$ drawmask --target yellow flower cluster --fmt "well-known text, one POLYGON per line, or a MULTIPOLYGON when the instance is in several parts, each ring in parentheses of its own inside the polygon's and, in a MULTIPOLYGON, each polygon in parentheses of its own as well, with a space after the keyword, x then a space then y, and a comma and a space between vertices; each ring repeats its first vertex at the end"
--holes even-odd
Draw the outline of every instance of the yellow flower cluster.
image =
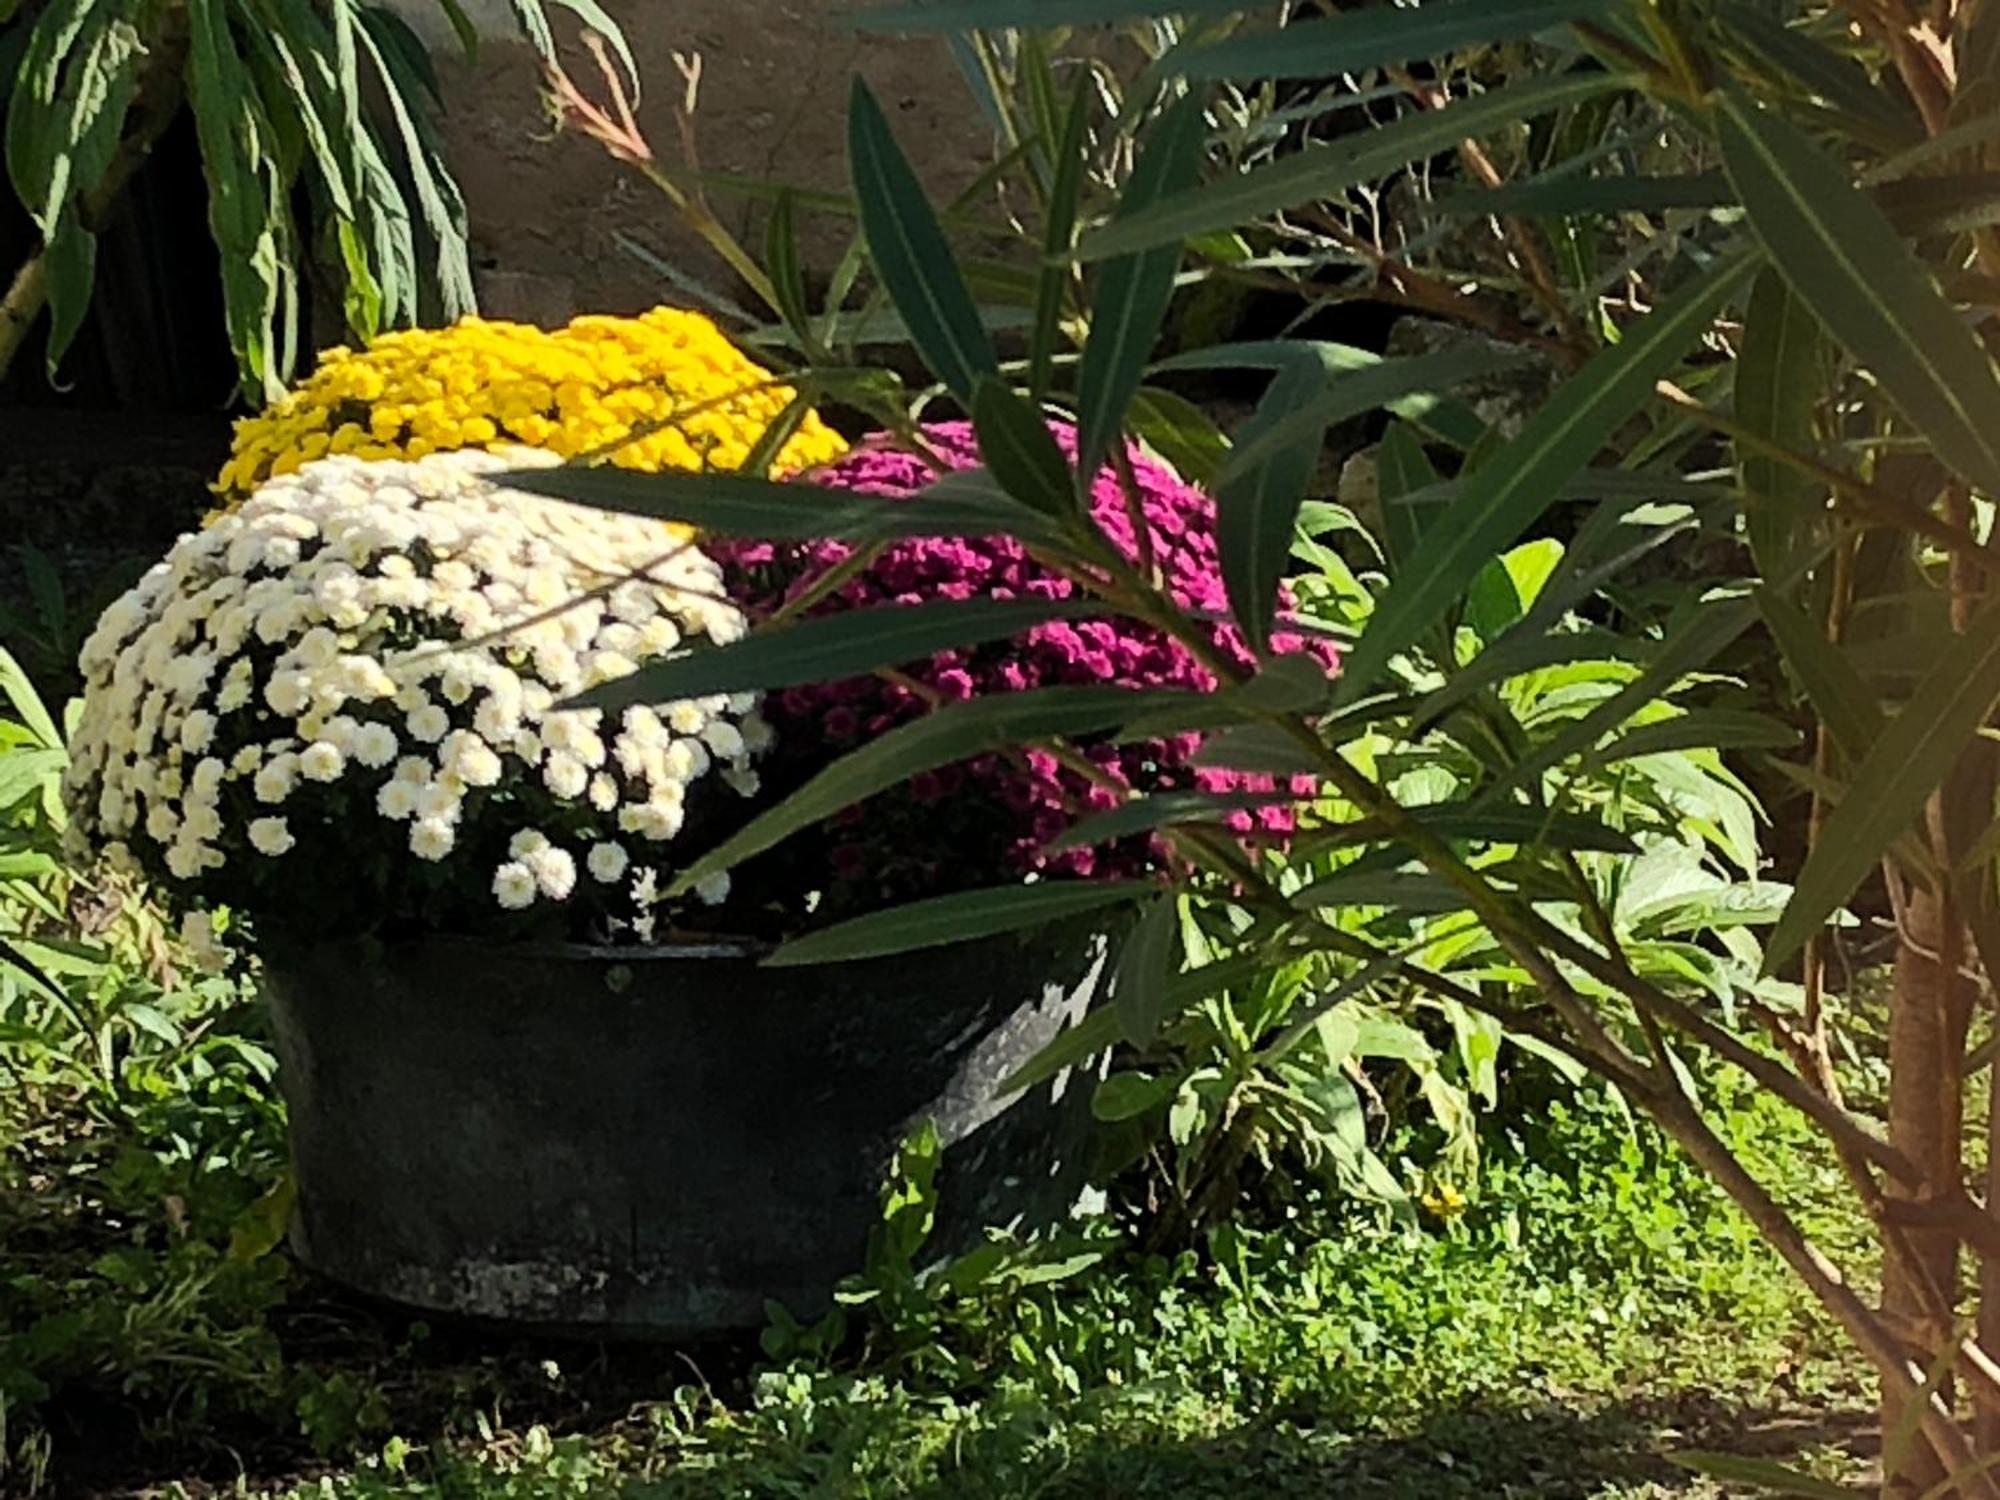
MULTIPOLYGON (((739 468, 794 394, 736 349, 708 318, 696 313, 660 307, 639 317, 584 316, 554 333, 516 323, 468 318, 447 329, 392 331, 362 350, 330 349, 308 378, 265 412, 238 422, 232 454, 215 487, 230 506, 266 480, 328 455, 415 460, 436 452, 520 444, 568 458, 607 447, 637 430, 642 435, 606 454, 618 466, 644 471, 739 468)), ((829 462, 846 448, 840 437, 810 413, 778 455, 774 470, 782 475, 829 462)))

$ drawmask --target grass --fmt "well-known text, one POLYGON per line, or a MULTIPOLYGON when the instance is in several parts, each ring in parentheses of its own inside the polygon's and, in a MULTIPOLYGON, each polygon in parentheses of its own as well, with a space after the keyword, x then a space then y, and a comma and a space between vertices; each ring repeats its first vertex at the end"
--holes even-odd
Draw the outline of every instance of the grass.
MULTIPOLYGON (((1851 1472, 1867 1403, 1841 1346, 1726 1202, 1600 1094, 1518 1096, 1489 1140, 1483 1187, 1463 1215, 1412 1236, 1359 1209, 1313 1195, 1259 1205, 1175 1255, 1140 1254, 1102 1224, 1072 1243, 1018 1252, 963 1293, 878 1266, 842 1337, 774 1337, 777 1359, 737 1343, 680 1351, 495 1341, 355 1304, 242 1239, 270 1164, 275 1117, 246 1112, 241 1080, 215 1078, 206 1095, 125 1122, 17 1136, 0 1240, 0 1392, 9 1391, 15 1486, 40 1477, 55 1494, 229 1495, 328 1500, 555 1500, 559 1497, 979 1497, 1492 1496, 1621 1497, 1721 1494, 1662 1456, 1687 1446, 1810 1459, 1829 1474, 1851 1472)), ((1830 1179, 1798 1126, 1759 1099, 1717 1097, 1716 1119, 1806 1207, 1831 1199, 1830 1179)), ((1818 1228, 1837 1239, 1852 1228, 1823 1212, 1818 1228)))

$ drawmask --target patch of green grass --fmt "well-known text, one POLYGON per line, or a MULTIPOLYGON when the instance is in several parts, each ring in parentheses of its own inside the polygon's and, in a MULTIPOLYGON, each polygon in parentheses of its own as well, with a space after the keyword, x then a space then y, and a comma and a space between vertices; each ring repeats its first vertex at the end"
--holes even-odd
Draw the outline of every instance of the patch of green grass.
MULTIPOLYGON (((801 1359, 721 1394, 692 1384, 618 1422, 566 1432, 492 1425, 471 1438, 419 1447, 401 1440, 345 1472, 261 1493, 344 1500, 566 1500, 587 1497, 1076 1497, 1378 1496, 1433 1500, 1480 1496, 1611 1497, 1720 1493, 1661 1457, 1682 1446, 1815 1457, 1824 1471, 1852 1467, 1840 1446, 1865 1404, 1840 1345, 1715 1189, 1599 1099, 1541 1108, 1533 1131, 1498 1144, 1480 1199, 1451 1226, 1413 1237, 1336 1208, 1273 1225, 1232 1224, 1174 1258, 1118 1251, 1066 1279, 939 1295, 867 1329, 868 1359, 858 1368, 801 1359)), ((1793 1197, 1817 1197, 1819 1165, 1795 1124, 1749 1096, 1718 1110, 1730 1130, 1757 1139, 1793 1197)))

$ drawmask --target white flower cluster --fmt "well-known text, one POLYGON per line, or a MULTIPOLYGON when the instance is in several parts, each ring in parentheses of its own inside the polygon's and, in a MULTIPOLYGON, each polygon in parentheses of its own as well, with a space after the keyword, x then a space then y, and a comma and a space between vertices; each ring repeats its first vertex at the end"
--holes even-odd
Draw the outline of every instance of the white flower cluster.
MULTIPOLYGON (((739 639, 746 622, 722 596, 719 568, 665 524, 503 490, 484 477, 501 468, 554 460, 520 452, 449 454, 406 463, 327 459, 268 483, 237 511, 177 543, 167 559, 106 611, 80 657, 87 688, 65 790, 78 837, 120 862, 254 911, 292 884, 268 879, 270 868, 304 842, 342 867, 320 878, 413 861, 467 863, 449 884, 509 910, 571 900, 580 883, 642 902, 657 887, 663 846, 682 829, 690 786, 711 775, 745 798, 758 790, 752 759, 770 740, 752 694, 629 707, 616 717, 559 703, 699 642, 739 639)), ((697 893, 716 904, 728 894, 724 878, 697 893)))

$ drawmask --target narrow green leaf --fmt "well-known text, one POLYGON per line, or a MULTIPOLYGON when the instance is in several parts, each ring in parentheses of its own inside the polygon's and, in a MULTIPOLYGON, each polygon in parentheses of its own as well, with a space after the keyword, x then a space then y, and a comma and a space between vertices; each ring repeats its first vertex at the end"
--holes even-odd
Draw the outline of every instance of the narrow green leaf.
MULTIPOLYGON (((1637 850, 1630 836, 1593 818, 1520 804, 1453 803, 1404 809, 1408 816, 1428 833, 1453 843, 1532 845, 1579 851, 1633 853, 1637 850)), ((1330 849, 1395 842, 1385 824, 1373 818, 1309 831, 1296 839, 1293 847, 1303 855, 1330 849)))
POLYGON ((1126 418, 1136 435, 1186 481, 1201 488, 1211 489, 1231 444, 1203 408, 1176 393, 1159 387, 1143 386, 1134 396, 1126 418))
POLYGON ((675 881, 674 894, 685 891, 710 874, 723 872, 791 835, 918 773, 1034 740, 1100 732, 1115 728, 1129 718, 1197 695, 1165 691, 1135 691, 1109 687, 1059 687, 1037 689, 950 704, 893 730, 838 759, 783 802, 761 814, 725 842, 696 861, 675 881))
POLYGON ((773 206, 766 227, 766 270, 778 300, 778 310, 788 328, 804 348, 811 348, 814 342, 812 323, 807 301, 796 226, 795 195, 788 190, 780 193, 773 206))
POLYGON ((1441 687, 1434 690, 1416 704, 1409 733, 1414 738, 1442 720, 1445 715, 1479 691, 1535 671, 1588 660, 1629 660, 1638 651, 1633 643, 1616 634, 1595 627, 1549 635, 1517 626, 1501 639, 1488 646, 1441 687))
POLYGON ((1302 909, 1361 907, 1386 907, 1401 916, 1434 915, 1465 909, 1467 897, 1439 877, 1418 871, 1347 868, 1313 882, 1290 897, 1292 904, 1302 909))
POLYGON ((771 630, 756 630, 733 644, 691 652, 591 689, 571 702, 611 711, 635 704, 658 704, 718 694, 829 682, 922 660, 936 652, 1007 639, 1048 621, 1106 613, 1107 607, 1095 599, 1015 600, 936 600, 909 606, 891 605, 812 617, 771 630))
MULTIPOLYGON (((1092 299, 1090 331, 1083 351, 1078 380, 1078 482, 1087 487, 1118 440, 1128 404, 1141 383, 1171 297, 1181 252, 1178 242, 1164 242, 1158 247, 1110 259, 1101 269, 1092 299)), ((1201 159, 1204 119, 1201 99, 1190 94, 1168 111, 1146 138, 1113 218, 1115 224, 1178 197, 1195 183, 1201 159)))
POLYGON ((1877 698, 1841 648, 1831 643, 1803 612, 1766 586, 1757 593, 1761 613, 1786 663, 1797 677, 1812 706, 1850 762, 1859 763, 1881 734, 1885 719, 1877 698))
MULTIPOLYGON (((1000 1083, 995 1094, 1003 1098, 1051 1079, 1063 1071, 1079 1065, 1116 1044, 1121 1033, 1121 1017, 1114 1005, 1098 1006, 1076 1024, 1066 1029, 1018 1070, 1000 1083)), ((1265 953, 1242 954, 1181 973, 1166 985, 1166 1003, 1162 1008, 1162 1024, 1211 995, 1255 981, 1271 961, 1265 953)))
POLYGON ((972 403, 972 414, 982 459, 1002 488, 1017 501, 1054 517, 1073 511, 1074 474, 1039 407, 1012 390, 1002 379, 988 375, 979 380, 972 403))
POLYGON ((1686 1450, 1665 1455, 1670 1462, 1704 1476, 1762 1491, 1802 1497, 1806 1500, 1866 1500, 1866 1491, 1844 1486, 1772 1460, 1701 1450, 1686 1450))
POLYGON ((1800 740, 1799 730, 1768 715, 1745 711, 1706 709, 1687 712, 1655 723, 1631 729, 1586 758, 1591 766, 1605 766, 1649 755, 1700 748, 1729 750, 1789 748, 1800 740))
POLYGON ((1181 955, 1179 900, 1173 893, 1160 893, 1147 902, 1139 919, 1122 944, 1112 982, 1112 1001, 1125 1042, 1142 1048, 1152 1042, 1167 1019, 1171 993, 1169 986, 1179 967, 1181 955))
POLYGON ((1399 9, 1386 6, 1298 22, 1277 29, 1236 35, 1217 43, 1174 51, 1164 62, 1166 70, 1200 78, 1329 78, 1418 59, 1437 57, 1465 47, 1519 37, 1576 20, 1602 20, 1627 7, 1618 0, 1431 0, 1422 6, 1399 9))
POLYGON ((1888 721, 1855 767, 1846 792, 1829 817, 1796 882, 1794 896, 1767 943, 1765 966, 1767 973, 1791 958, 1867 877, 1895 841, 1918 819, 1928 798, 1987 719, 2000 694, 2000 605, 1986 609, 1924 676, 1908 704, 1888 721))
POLYGON ((1749 629, 1759 613, 1752 599, 1731 596, 1697 605, 1670 631, 1652 660, 1632 681, 1557 732, 1514 765, 1489 795, 1501 795, 1538 786, 1541 777, 1570 756, 1585 753, 1606 735, 1620 728, 1637 710, 1667 695, 1689 674, 1700 670, 1749 629))
POLYGON ((864 236, 877 269, 920 354, 946 387, 969 407, 978 376, 999 373, 995 352, 948 243, 917 177, 896 142, 884 114, 865 81, 857 76, 853 82, 849 115, 849 149, 864 236))
POLYGON ((1752 227, 1796 295, 1875 377, 1908 418, 1927 434, 1940 458, 1988 493, 2000 493, 2000 379, 1971 329, 1960 319, 1920 260, 1838 164, 1793 125, 1732 92, 1724 95, 1716 118, 1726 166, 1741 195, 1752 227))
POLYGON ((1894 149, 1922 139, 1926 126, 1904 91, 1884 87, 1865 67, 1758 5, 1732 0, 1718 9, 1731 28, 1776 75, 1776 81, 1821 102, 1857 126, 1876 144, 1894 149))
POLYGON ((1047 536, 1048 520, 1010 498, 980 470, 947 475, 906 500, 842 494, 816 486, 717 472, 644 474, 607 466, 567 466, 559 468, 510 471, 496 478, 507 487, 606 509, 682 522, 706 533, 784 540, 818 538, 864 541, 923 536, 1018 535, 1033 539, 1047 536))
POLYGON ((1240 0, 941 0, 902 7, 885 5, 854 12, 849 23, 863 30, 909 34, 1009 29, 1047 29, 1151 17, 1229 12, 1240 8, 1240 0))
POLYGON ((786 967, 850 961, 963 942, 1045 924, 1107 906, 1128 904, 1159 888, 1149 881, 1075 881, 1003 885, 932 898, 849 920, 787 942, 763 961, 769 967, 786 967))
POLYGON ((46 246, 44 256, 49 322, 46 343, 46 371, 53 380, 63 357, 81 327, 90 302, 95 273, 97 242, 95 235, 83 228, 76 214, 70 213, 59 219, 54 237, 46 246))
POLYGON ((1290 791, 1250 792, 1209 792, 1191 789, 1174 789, 1137 797, 1078 821, 1043 845, 1049 852, 1110 842, 1140 833, 1193 824, 1221 824, 1233 813, 1296 800, 1290 791))
POLYGON ((1598 214, 1657 213, 1684 208, 1717 208, 1735 203, 1735 193, 1726 175, 1719 171, 1696 174, 1659 176, 1636 175, 1590 176, 1570 175, 1541 182, 1532 178, 1490 189, 1464 188, 1441 197, 1438 208, 1453 217, 1499 215, 1550 217, 1598 214))
POLYGON ((1301 361, 1275 375, 1216 485, 1216 528, 1220 570, 1232 612, 1250 647, 1261 655, 1268 646, 1270 627, 1276 610, 1278 581, 1288 564, 1300 506, 1316 468, 1325 428, 1298 425, 1294 413, 1316 402, 1322 377, 1317 365, 1301 361), (1267 440, 1271 433, 1289 425, 1289 443, 1278 447, 1267 440), (1244 448, 1261 447, 1258 460, 1248 465, 1241 460, 1244 448))
MULTIPOLYGON (((1798 452, 1811 453, 1816 447, 1812 418, 1822 393, 1823 340, 1818 323, 1774 268, 1760 272, 1750 297, 1734 384, 1736 418, 1767 440, 1798 452)), ((1752 554, 1766 577, 1784 572, 1801 530, 1813 520, 1815 501, 1824 502, 1823 489, 1793 467, 1739 445, 1736 455, 1746 497, 1746 530, 1752 554)))
POLYGON ((1094 81, 1086 70, 1077 80, 1059 139, 1045 214, 1042 264, 1038 273, 1034 318, 1029 343, 1028 389, 1031 399, 1040 400, 1049 390, 1066 293, 1075 277, 1071 262, 1079 204, 1088 160, 1088 131, 1094 81))
POLYGON ((1507 125, 1626 87, 1625 80, 1614 74, 1591 72, 1532 79, 1506 85, 1436 110, 1420 110, 1336 144, 1313 146, 1271 164, 1186 192, 1143 213, 1105 225, 1085 236, 1081 251, 1087 259, 1100 259, 1251 222, 1268 214, 1325 199, 1507 125))
POLYGON ((1192 764, 1261 774, 1284 775, 1321 775, 1325 769, 1318 758, 1289 734, 1270 725, 1250 724, 1228 729, 1208 737, 1191 757, 1192 764))
POLYGON ((1416 554, 1427 526, 1423 508, 1400 501, 1439 482, 1439 476, 1408 424, 1399 421, 1390 423, 1377 450, 1378 497, 1383 529, 1382 543, 1391 578, 1416 554))
MULTIPOLYGON (((1179 354, 1158 363, 1154 368, 1161 372, 1247 368, 1281 371, 1306 358, 1317 361, 1329 380, 1336 374, 1374 369, 1387 361, 1385 356, 1349 345, 1320 341, 1277 339, 1218 345, 1179 354)), ((1431 390, 1422 390, 1388 397, 1382 404, 1391 412, 1459 451, 1470 451, 1486 435, 1487 425, 1467 403, 1431 390)))
POLYGON ((1427 534, 1417 554, 1389 586, 1343 669, 1342 690, 1353 696, 1373 685, 1388 664, 1461 597, 1480 568, 1543 514, 1561 488, 1624 423, 1711 322, 1745 274, 1749 263, 1739 258, 1720 262, 1626 332, 1619 343, 1601 352, 1547 401, 1516 437, 1463 481, 1456 501, 1427 534))

